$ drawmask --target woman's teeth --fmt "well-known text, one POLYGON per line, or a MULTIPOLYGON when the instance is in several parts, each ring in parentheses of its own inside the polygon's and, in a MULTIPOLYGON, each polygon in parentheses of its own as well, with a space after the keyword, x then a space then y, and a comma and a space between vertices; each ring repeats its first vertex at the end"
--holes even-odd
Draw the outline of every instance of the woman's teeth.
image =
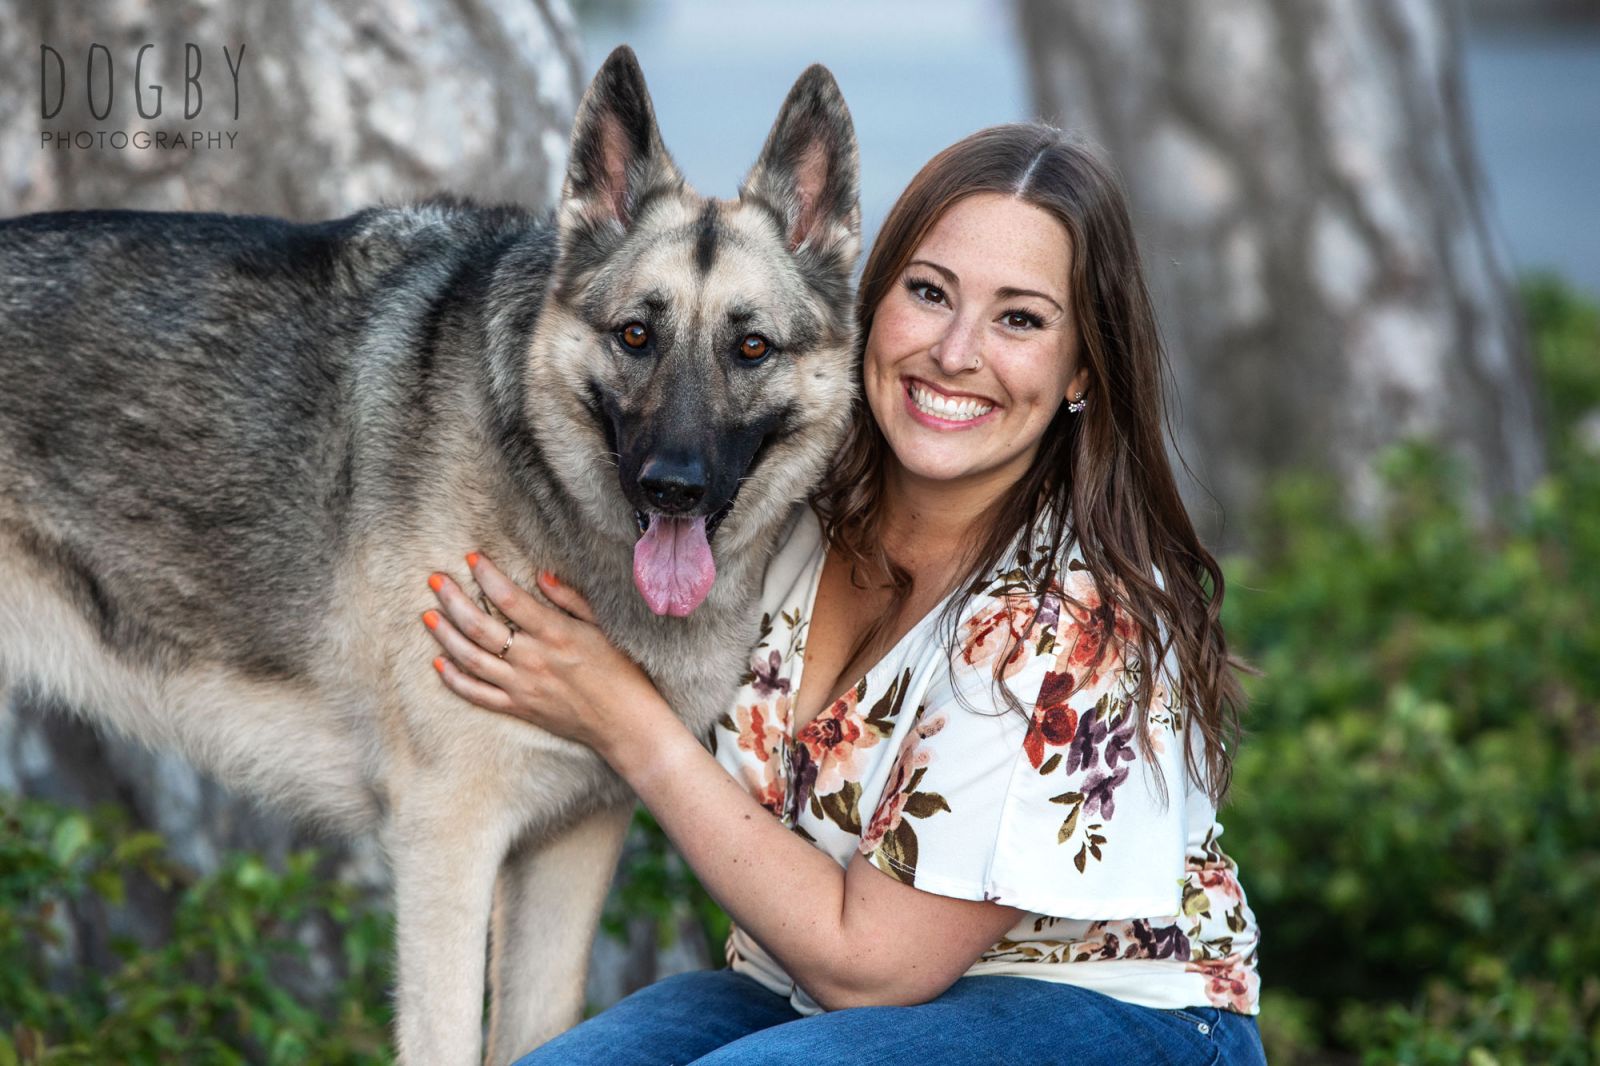
POLYGON ((948 398, 912 383, 909 387, 910 396, 918 409, 931 416, 951 421, 966 421, 980 417, 993 409, 993 405, 977 400, 948 398))

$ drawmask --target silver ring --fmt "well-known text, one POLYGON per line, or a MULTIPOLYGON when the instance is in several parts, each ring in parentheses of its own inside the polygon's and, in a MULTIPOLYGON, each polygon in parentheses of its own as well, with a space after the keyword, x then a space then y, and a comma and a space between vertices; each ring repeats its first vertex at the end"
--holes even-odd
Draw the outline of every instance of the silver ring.
POLYGON ((508 634, 503 646, 497 654, 498 658, 504 660, 512 645, 513 640, 517 630, 514 624, 508 623, 508 634))

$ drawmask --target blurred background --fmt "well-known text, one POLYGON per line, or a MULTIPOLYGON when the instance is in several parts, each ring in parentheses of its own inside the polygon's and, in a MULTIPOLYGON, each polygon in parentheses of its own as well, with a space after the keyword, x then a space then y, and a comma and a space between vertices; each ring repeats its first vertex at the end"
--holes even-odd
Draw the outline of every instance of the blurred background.
MULTIPOLYGON (((439 189, 547 204, 559 187, 567 127, 583 84, 617 42, 639 51, 668 147, 703 193, 732 195, 795 76, 819 60, 837 75, 858 126, 868 239, 902 186, 937 149, 984 125, 1039 116, 1103 144, 1126 179, 1171 358, 1174 443, 1193 473, 1184 490, 1202 533, 1226 560, 1225 622, 1237 651, 1258 667, 1233 796, 1220 817, 1263 931, 1261 1023, 1272 1063, 1586 1063, 1600 1060, 1600 175, 1600 4, 1592 0, 995 0, 905 3, 592 0, 362 0, 245 4, 0 0, 0 214, 89 205, 239 211, 319 218, 439 189), (78 131, 202 131, 206 147, 159 151, 73 143, 78 131), (81 89, 91 41, 108 47, 116 93, 104 119, 81 89), (65 90, 58 115, 41 118, 39 45, 63 54, 65 90), (144 80, 167 88, 163 117, 137 114, 132 64, 148 42, 144 80), (185 42, 202 51, 206 102, 183 118, 185 42), (244 42, 236 100, 226 67, 244 42)), ((168 758, 101 737, 25 697, 0 713, 0 1062, 385 1062, 390 927, 373 846, 313 839, 168 758)), ((718 961, 725 921, 643 815, 619 871, 588 992, 596 1009, 659 975, 718 961)))

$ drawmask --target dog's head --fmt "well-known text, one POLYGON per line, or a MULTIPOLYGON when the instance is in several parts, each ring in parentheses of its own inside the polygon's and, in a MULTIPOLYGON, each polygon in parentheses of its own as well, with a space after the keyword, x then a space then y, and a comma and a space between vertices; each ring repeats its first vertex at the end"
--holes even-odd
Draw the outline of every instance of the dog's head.
POLYGON ((808 68, 791 89, 757 161, 732 201, 703 198, 688 187, 662 144, 642 74, 632 50, 623 46, 609 56, 579 104, 559 213, 559 258, 535 339, 528 409, 548 414, 537 428, 557 476, 600 535, 633 543, 635 584, 655 613, 686 616, 706 597, 715 575, 715 558, 746 547, 813 487, 841 437, 853 396, 854 312, 851 273, 860 247, 856 144, 849 115, 833 77, 821 65, 808 68))

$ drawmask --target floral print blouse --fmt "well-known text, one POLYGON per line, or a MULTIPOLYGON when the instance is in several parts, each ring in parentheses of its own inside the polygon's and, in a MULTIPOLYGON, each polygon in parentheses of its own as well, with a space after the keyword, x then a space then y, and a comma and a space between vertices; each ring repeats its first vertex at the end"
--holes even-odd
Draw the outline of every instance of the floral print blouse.
MULTIPOLYGON (((887 875, 926 891, 962 899, 991 900, 1030 912, 972 966, 967 975, 1014 974, 1082 986, 1128 1002, 1161 1008, 1211 1005, 1253 1015, 1258 1010, 1257 931, 1207 796, 1184 769, 1185 713, 1173 700, 1171 660, 1156 681, 1148 723, 1152 761, 1141 753, 1132 698, 1139 666, 1118 657, 1117 642, 1134 631, 1125 618, 1106 610, 1076 548, 1042 596, 1027 592, 1025 567, 1040 565, 1040 555, 1017 550, 964 609, 953 663, 939 606, 922 619, 856 685, 796 733, 792 719, 808 624, 825 554, 819 523, 803 506, 765 577, 760 638, 733 708, 712 730, 715 756, 774 816, 845 866, 858 851, 887 875), (1002 676, 1028 715, 1006 707, 995 683, 1002 676)), ((809 1014, 821 1009, 752 938, 735 926, 726 945, 728 963, 809 1014)))

